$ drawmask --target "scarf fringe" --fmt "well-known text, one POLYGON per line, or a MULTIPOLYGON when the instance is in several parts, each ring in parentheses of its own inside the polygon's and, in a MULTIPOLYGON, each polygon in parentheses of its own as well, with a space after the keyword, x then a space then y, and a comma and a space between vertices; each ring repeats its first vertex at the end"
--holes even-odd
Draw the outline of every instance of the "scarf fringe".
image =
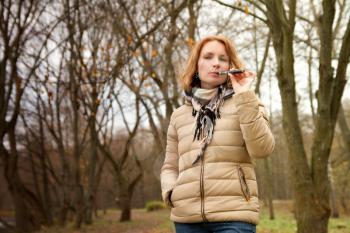
MULTIPOLYGON (((208 104, 202 105, 198 100, 195 95, 191 97, 191 102, 193 107, 192 112, 192 116, 195 117, 195 124, 194 122, 195 132, 193 137, 193 141, 198 140, 201 146, 200 151, 196 158, 191 165, 194 165, 204 158, 204 153, 206 148, 211 141, 213 136, 215 124, 216 124, 216 119, 221 118, 220 109, 224 102, 226 90, 225 87, 220 86, 218 89, 217 94, 212 98, 208 104)), ((229 95, 232 96, 232 93, 229 95)))

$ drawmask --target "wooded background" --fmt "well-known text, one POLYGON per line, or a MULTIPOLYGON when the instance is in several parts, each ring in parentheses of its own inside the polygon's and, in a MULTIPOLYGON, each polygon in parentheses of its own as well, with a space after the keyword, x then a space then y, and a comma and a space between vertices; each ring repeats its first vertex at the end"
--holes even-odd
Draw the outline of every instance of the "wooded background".
MULTIPOLYGON (((234 0, 230 1, 208 0, 152 0, 148 1, 70 0, 55 1, 45 0, 3 0, 0 6, 0 210, 14 210, 14 219, 18 232, 33 232, 43 226, 64 225, 72 221, 77 229, 84 224, 92 224, 97 211, 112 208, 121 208, 121 221, 131 220, 131 208, 143 208, 148 200, 161 200, 159 175, 164 156, 167 128, 172 112, 184 102, 177 79, 195 42, 207 35, 222 34, 232 39, 247 67, 258 74, 253 87, 269 110, 271 127, 276 139, 275 152, 267 160, 255 161, 261 200, 268 204, 273 218, 273 200, 293 200, 298 233, 327 232, 329 217, 350 212, 350 119, 349 88, 347 84, 350 49, 350 2, 345 0, 284 0, 234 0)), ((8 219, 0 219, 4 225, 10 224, 8 219)))

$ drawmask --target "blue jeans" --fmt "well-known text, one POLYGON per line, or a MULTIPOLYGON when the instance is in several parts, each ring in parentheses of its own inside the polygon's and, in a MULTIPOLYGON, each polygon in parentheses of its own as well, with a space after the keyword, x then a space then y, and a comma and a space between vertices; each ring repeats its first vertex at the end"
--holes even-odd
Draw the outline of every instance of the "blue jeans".
POLYGON ((250 223, 239 221, 232 221, 228 222, 212 222, 190 223, 179 223, 175 222, 174 225, 175 224, 176 233, 256 233, 256 225, 250 223))

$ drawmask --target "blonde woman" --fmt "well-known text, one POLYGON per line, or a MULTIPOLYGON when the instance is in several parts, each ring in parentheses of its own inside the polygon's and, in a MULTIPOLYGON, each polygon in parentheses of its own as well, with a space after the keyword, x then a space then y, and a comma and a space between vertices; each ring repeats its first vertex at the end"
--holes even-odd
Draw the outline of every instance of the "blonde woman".
POLYGON ((161 177, 162 197, 166 204, 171 207, 171 220, 175 223, 176 233, 190 233, 213 232, 217 233, 242 232, 256 232, 256 225, 259 219, 259 209, 257 183, 252 161, 255 158, 264 158, 273 152, 275 142, 269 126, 268 119, 264 107, 250 87, 255 77, 254 73, 250 71, 244 71, 243 63, 239 58, 235 48, 228 38, 221 36, 210 36, 201 40, 194 46, 183 74, 180 79, 186 98, 185 104, 174 111, 171 117, 167 135, 167 143, 165 159, 161 171, 161 177), (235 69, 241 69, 241 73, 233 74, 222 72, 235 69))

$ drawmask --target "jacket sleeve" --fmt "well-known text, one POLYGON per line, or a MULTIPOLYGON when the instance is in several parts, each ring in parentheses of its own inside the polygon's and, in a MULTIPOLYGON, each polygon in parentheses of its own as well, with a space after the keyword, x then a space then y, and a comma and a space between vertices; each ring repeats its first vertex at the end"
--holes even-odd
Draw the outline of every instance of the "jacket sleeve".
POLYGON ((166 205, 173 207, 170 198, 171 193, 174 187, 178 177, 178 158, 179 160, 178 151, 178 138, 176 129, 173 124, 173 115, 172 115, 168 129, 167 134, 167 141, 165 159, 162 167, 160 176, 161 182, 162 198, 166 205))
POLYGON ((271 131, 269 126, 269 122, 264 105, 262 104, 253 91, 250 90, 233 95, 233 101, 237 109, 239 120, 240 126, 246 146, 247 150, 249 154, 252 158, 262 158, 266 157, 272 153, 274 149, 275 143, 274 137, 271 131))

